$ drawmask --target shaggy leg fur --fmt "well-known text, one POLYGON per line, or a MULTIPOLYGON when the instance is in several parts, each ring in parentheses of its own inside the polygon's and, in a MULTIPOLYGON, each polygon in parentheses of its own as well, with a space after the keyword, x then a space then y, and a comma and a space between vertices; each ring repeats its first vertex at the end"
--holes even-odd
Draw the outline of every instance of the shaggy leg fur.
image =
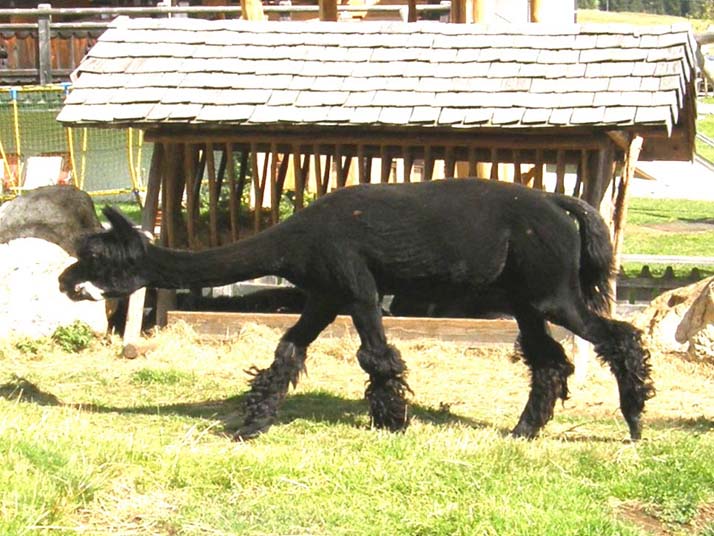
POLYGON ((638 440, 641 436, 641 415, 644 410, 645 402, 656 393, 650 375, 651 368, 649 360, 650 354, 643 344, 641 331, 624 322, 609 319, 601 318, 601 331, 606 335, 595 343, 595 350, 609 366, 617 381, 619 390, 621 411, 628 425, 630 434, 632 440, 638 440))
POLYGON ((254 367, 249 371, 253 376, 251 382, 251 390, 246 397, 245 404, 246 415, 243 427, 236 435, 236 439, 248 439, 267 431, 274 421, 279 407, 284 399, 291 384, 295 387, 301 373, 305 372, 306 349, 285 340, 281 340, 275 352, 275 359, 269 368, 261 370, 254 367))
POLYGON ((517 425, 512 432, 514 437, 534 438, 546 423, 552 419, 555 405, 557 399, 566 400, 568 396, 567 379, 574 371, 574 367, 567 359, 562 346, 549 336, 544 319, 532 313, 527 314, 521 313, 517 317, 521 333, 520 341, 524 359, 531 371, 531 389, 528 400, 517 425))
POLYGON ((250 393, 246 396, 245 405, 246 416, 241 430, 235 435, 236 439, 250 439, 268 430, 275 420, 279 407, 284 399, 291 384, 295 387, 301 373, 305 372, 306 349, 325 327, 334 320, 339 306, 330 300, 326 300, 316 296, 309 296, 304 310, 298 322, 286 332, 275 351, 275 359, 269 368, 261 370, 254 368, 249 371, 253 376, 250 393))
POLYGON ((370 375, 365 394, 370 406, 370 413, 373 426, 396 431, 406 428, 409 422, 407 411, 406 393, 411 391, 406 381, 406 366, 397 349, 387 344, 383 328, 381 311, 373 281, 365 279, 375 291, 367 294, 372 298, 355 302, 352 306, 352 319, 361 340, 361 345, 357 355, 360 366, 370 375))
POLYGON ((370 406, 370 414, 373 426, 377 428, 386 428, 392 431, 402 430, 408 426, 409 420, 405 395, 411 391, 405 379, 406 366, 397 349, 391 346, 386 346, 377 350, 366 348, 362 345, 357 354, 358 360, 361 366, 369 375, 369 379, 365 394, 370 406))
POLYGON ((642 430, 641 417, 647 400, 655 395, 655 391, 650 374, 649 352, 644 345, 641 332, 628 323, 600 316, 589 311, 582 305, 577 311, 575 307, 563 311, 562 318, 566 320, 562 325, 581 337, 593 343, 596 351, 602 360, 608 364, 618 383, 621 411, 628 425, 631 439, 636 440, 640 439, 642 430))

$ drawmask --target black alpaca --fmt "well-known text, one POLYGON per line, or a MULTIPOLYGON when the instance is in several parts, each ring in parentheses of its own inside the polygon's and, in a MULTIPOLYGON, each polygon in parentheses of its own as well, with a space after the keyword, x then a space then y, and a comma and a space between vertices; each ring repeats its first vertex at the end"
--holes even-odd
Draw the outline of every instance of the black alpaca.
POLYGON ((113 229, 86 237, 79 250, 78 261, 60 276, 60 288, 74 299, 88 299, 90 285, 105 297, 125 295, 141 287, 177 288, 222 285, 270 274, 284 277, 307 293, 307 302, 298 322, 283 335, 270 368, 253 371, 244 425, 236 437, 247 438, 268 430, 291 383, 294 387, 305 367, 306 349, 341 310, 348 310, 362 343, 356 357, 370 377, 366 391, 373 426, 398 431, 408 425, 406 367, 397 349, 388 344, 383 329, 379 295, 390 294, 475 300, 494 305, 517 318, 524 358, 531 371, 531 392, 513 435, 532 439, 553 416, 555 402, 568 396, 567 377, 574 371, 560 344, 548 335, 547 319, 594 343, 598 355, 609 365, 618 382, 621 409, 633 440, 641 437, 641 416, 646 400, 653 395, 647 352, 642 346, 640 332, 627 323, 607 318, 608 287, 613 261, 607 226, 592 206, 574 198, 494 181, 471 179, 391 185, 363 185, 342 189, 325 196, 281 223, 238 243, 197 253, 153 246, 116 209, 104 208, 113 229))

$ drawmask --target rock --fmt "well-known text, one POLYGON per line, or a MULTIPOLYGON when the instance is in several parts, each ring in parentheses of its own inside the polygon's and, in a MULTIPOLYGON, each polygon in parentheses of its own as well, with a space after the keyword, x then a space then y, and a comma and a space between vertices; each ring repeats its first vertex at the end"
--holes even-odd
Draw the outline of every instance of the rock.
POLYGON ((710 360, 714 362, 714 278, 710 278, 707 285, 700 291, 676 329, 675 336, 678 342, 688 344, 687 351, 691 358, 698 360, 710 360))
POLYGON ((648 307, 633 318, 633 324, 643 330, 648 339, 664 351, 677 352, 686 352, 698 359, 712 359, 706 355, 713 354, 714 330, 714 276, 693 284, 666 292, 652 301, 648 307))
POLYGON ((102 227, 96 215, 93 201, 87 193, 68 185, 56 185, 34 189, 0 206, 0 243, 5 243, 18 238, 35 237, 57 244, 72 256, 76 254, 75 245, 78 238, 83 234, 100 231, 102 227))
POLYGON ((105 333, 107 329, 107 320, 104 302, 73 302, 59 291, 58 276, 69 265, 75 261, 59 245, 37 238, 23 238, 12 240, 6 244, 0 244, 0 284, 4 287, 0 293, 0 337, 14 336, 35 338, 51 335, 57 327, 71 324, 77 320, 85 322, 97 333, 105 333))

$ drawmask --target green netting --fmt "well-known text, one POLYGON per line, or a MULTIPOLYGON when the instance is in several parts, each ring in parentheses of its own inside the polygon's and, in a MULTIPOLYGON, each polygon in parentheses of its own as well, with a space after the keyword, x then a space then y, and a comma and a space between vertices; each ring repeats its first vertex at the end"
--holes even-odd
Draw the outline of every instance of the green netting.
MULTIPOLYGON (((66 95, 66 88, 62 86, 24 88, 0 88, 0 142, 9 163, 13 165, 11 172, 17 178, 28 157, 54 155, 62 155, 65 160, 65 171, 74 170, 74 180, 81 182, 82 188, 90 193, 132 190, 133 186, 127 147, 127 129, 85 129, 81 128, 67 129, 56 121, 66 95)), ((147 176, 152 150, 151 144, 144 144, 140 152, 140 161, 135 164, 140 187, 143 183, 142 178, 147 176)), ((0 171, 6 185, 13 185, 7 167, 3 166, 0 171)), ((133 150, 134 155, 139 154, 135 139, 133 150)))

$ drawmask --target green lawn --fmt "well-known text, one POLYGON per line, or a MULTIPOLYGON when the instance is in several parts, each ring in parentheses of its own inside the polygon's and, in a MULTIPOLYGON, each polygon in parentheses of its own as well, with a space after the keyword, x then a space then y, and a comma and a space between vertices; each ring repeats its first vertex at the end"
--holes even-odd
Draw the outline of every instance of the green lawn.
MULTIPOLYGON (((634 254, 671 255, 714 257, 714 232, 710 226, 687 230, 689 224, 705 223, 714 224, 714 202, 668 199, 633 198, 630 202, 628 213, 628 221, 624 238, 624 252, 634 254)), ((642 269, 642 264, 627 263, 623 266, 629 276, 637 275, 642 269)), ((673 267, 678 276, 689 275, 693 266, 682 265, 673 267)), ((699 266, 704 276, 714 274, 714 266, 699 266)), ((661 275, 667 266, 658 265, 650 267, 655 275, 661 275)))
POLYGON ((0 535, 39 535, 449 535, 571 535, 714 534, 714 376, 711 367, 654 355, 658 396, 649 403, 644 438, 638 445, 622 441, 628 434, 617 408, 617 396, 609 370, 593 364, 586 384, 573 383, 571 401, 556 408, 556 418, 535 441, 513 440, 507 436, 526 400, 528 382, 523 364, 509 360, 510 348, 396 340, 411 370, 413 424, 403 435, 370 430, 362 394, 365 378, 354 358, 358 340, 318 340, 310 354, 308 375, 287 399, 277 424, 265 435, 247 444, 235 443, 221 432, 238 421, 240 396, 247 388, 245 368, 268 365, 280 333, 251 325, 232 343, 200 343, 188 328, 171 328, 155 338, 155 350, 133 361, 118 359, 118 341, 95 341, 87 350, 70 355, 49 341, 32 347, 3 344, 0 353, 0 535))

